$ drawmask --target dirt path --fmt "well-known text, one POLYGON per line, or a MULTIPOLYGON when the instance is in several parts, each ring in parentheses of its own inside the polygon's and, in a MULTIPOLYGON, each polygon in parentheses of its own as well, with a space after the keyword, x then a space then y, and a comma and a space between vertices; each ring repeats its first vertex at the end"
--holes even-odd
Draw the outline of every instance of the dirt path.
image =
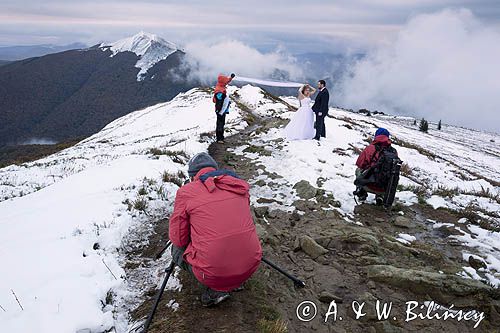
MULTIPOLYGON (((347 222, 337 211, 331 209, 332 200, 324 200, 325 194, 317 188, 316 201, 300 200, 294 204, 296 211, 292 213, 260 207, 254 209, 255 219, 266 257, 306 282, 306 288, 298 289, 288 280, 262 263, 257 273, 245 284, 245 290, 233 294, 230 300, 215 308, 208 309, 201 307, 199 300, 201 291, 197 282, 181 271, 182 292, 166 290, 150 332, 387 332, 500 332, 500 297, 499 292, 477 281, 455 278, 464 264, 460 245, 449 236, 457 230, 448 225, 437 229, 430 224, 429 218, 458 226, 459 215, 418 205, 397 207, 401 215, 388 213, 378 207, 366 204, 358 206, 355 211, 355 224, 347 222), (474 323, 454 320, 416 320, 405 322, 406 302, 413 300, 418 302, 433 301, 447 305, 452 304, 463 309, 476 309, 486 313, 477 331, 473 329, 474 323), (319 313, 314 320, 307 322, 297 320, 296 309, 298 304, 306 300, 313 301, 319 313), (376 301, 394 302, 390 320, 380 321, 375 317, 376 301), (418 238, 410 246, 394 240, 394 234, 409 232, 418 238), (366 316, 356 319, 351 307, 354 301, 365 304, 366 316), (338 316, 336 322, 331 315, 326 324, 324 316, 333 299, 338 308, 338 316), (180 306, 176 312, 166 306, 173 298, 180 306), (316 256, 317 245, 326 252, 316 256), (313 242, 308 250, 308 238, 313 242)), ((252 181, 259 167, 249 160, 233 154, 231 150, 249 142, 251 134, 263 131, 284 121, 274 118, 262 119, 249 113, 252 124, 244 131, 227 139, 225 145, 211 144, 209 151, 222 167, 234 170, 245 179, 252 181)), ((143 252, 149 261, 164 244, 163 237, 155 237, 143 252)), ((133 318, 145 318, 151 306, 151 299, 140 306, 133 314, 133 318)), ((167 231, 162 227, 157 232, 164 235, 167 231)))

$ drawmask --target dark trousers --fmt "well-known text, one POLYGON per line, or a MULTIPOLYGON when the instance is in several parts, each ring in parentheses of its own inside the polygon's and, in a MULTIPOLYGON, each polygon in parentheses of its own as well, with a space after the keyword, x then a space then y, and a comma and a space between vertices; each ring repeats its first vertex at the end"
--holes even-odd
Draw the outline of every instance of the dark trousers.
POLYGON ((317 112, 316 114, 316 118, 315 122, 316 134, 314 138, 314 139, 319 140, 321 136, 322 137, 326 137, 326 130, 324 121, 325 119, 326 114, 324 112, 320 117, 317 112))
POLYGON ((216 139, 217 141, 221 141, 224 140, 224 130, 226 114, 220 115, 217 113, 216 132, 216 139))

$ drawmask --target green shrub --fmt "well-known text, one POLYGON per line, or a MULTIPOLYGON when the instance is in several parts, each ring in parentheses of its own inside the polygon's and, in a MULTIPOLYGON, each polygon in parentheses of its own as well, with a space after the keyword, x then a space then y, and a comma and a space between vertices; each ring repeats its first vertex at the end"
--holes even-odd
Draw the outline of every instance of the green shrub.
POLYGON ((429 126, 428 121, 423 118, 422 118, 420 122, 419 129, 422 132, 427 133, 428 131, 429 126))

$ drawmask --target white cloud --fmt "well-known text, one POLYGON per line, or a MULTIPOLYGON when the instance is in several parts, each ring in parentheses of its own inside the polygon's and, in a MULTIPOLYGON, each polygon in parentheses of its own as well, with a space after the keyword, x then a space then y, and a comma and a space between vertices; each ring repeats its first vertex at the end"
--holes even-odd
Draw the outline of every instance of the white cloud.
POLYGON ((442 119, 444 122, 491 130, 500 131, 500 33, 477 20, 468 9, 459 10, 445 10, 437 13, 417 16, 408 22, 394 42, 375 51, 354 66, 350 76, 341 83, 339 102, 346 107, 376 109, 427 117, 432 120, 442 119))
POLYGON ((269 78, 278 70, 289 74, 289 78, 295 79, 303 76, 300 66, 297 66, 294 59, 280 52, 263 53, 239 41, 233 40, 229 40, 210 43, 198 41, 186 44, 185 47, 190 68, 197 68, 192 74, 204 82, 213 82, 219 73, 235 73, 241 76, 246 76, 258 78, 269 78))

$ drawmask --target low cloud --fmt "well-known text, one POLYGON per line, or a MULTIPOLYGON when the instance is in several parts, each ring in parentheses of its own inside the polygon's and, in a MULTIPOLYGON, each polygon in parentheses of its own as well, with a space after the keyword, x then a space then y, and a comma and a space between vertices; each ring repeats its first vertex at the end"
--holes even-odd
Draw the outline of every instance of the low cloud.
POLYGON ((211 42, 193 42, 185 45, 185 50, 187 54, 187 61, 191 71, 192 79, 197 79, 205 83, 212 83, 219 73, 234 73, 238 75, 257 78, 277 78, 298 79, 303 77, 302 69, 296 63, 294 58, 279 51, 264 53, 241 42, 236 40, 226 40, 228 41, 211 42))
POLYGON ((47 138, 31 138, 29 139, 24 141, 18 144, 21 145, 50 145, 57 144, 57 141, 47 138))
POLYGON ((347 107, 376 109, 428 118, 435 121, 442 118, 443 122, 500 132, 500 112, 500 33, 481 22, 467 9, 445 10, 437 13, 417 16, 410 20, 398 35, 394 42, 371 53, 352 67, 350 73, 341 81, 337 103, 347 107))

